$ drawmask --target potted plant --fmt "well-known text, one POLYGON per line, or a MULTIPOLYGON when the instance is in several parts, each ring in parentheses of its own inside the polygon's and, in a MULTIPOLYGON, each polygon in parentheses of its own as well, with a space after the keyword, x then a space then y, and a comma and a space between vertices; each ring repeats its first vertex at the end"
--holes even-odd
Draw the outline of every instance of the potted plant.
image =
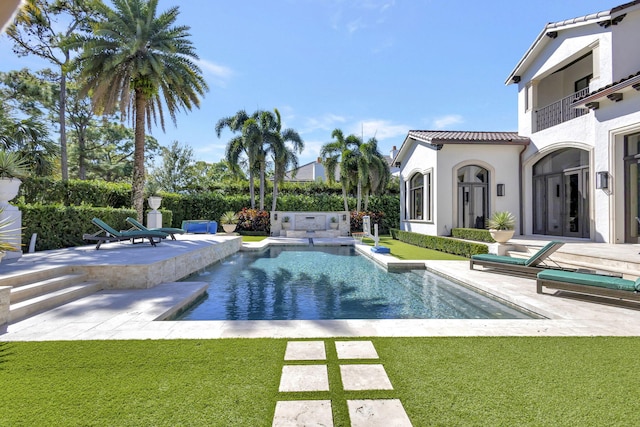
POLYGON ((145 192, 149 198, 147 200, 150 208, 157 211, 161 204, 162 198, 159 194, 160 186, 156 181, 148 181, 146 185, 145 192))
POLYGON ((20 185, 22 182, 20 178, 23 178, 29 175, 28 164, 24 158, 15 152, 8 152, 4 150, 0 150, 0 203, 6 203, 16 197, 18 193, 20 185))
POLYGON ((338 221, 337 217, 331 217, 330 220, 330 228, 336 230, 338 227, 338 221))
POLYGON ((288 216, 284 216, 282 220, 282 227, 284 230, 288 230, 290 227, 290 217, 288 216))
POLYGON ((228 212, 223 213, 220 219, 220 222, 225 232, 229 234, 234 232, 237 226, 238 216, 235 212, 231 211, 226 211, 228 212))
POLYGON ((515 217, 509 211, 500 211, 494 213, 492 217, 488 221, 488 228, 491 235, 494 240, 499 243, 504 243, 513 237, 515 230, 514 231, 515 223, 515 217))

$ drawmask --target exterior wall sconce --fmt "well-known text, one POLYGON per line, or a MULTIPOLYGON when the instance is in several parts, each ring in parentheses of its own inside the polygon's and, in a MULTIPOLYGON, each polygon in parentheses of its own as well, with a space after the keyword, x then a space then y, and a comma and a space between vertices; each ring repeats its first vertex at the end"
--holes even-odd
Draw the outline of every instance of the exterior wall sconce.
POLYGON ((599 189, 608 189, 609 187, 609 175, 607 171, 596 172, 596 188, 599 189))
POLYGON ((278 219, 278 215, 276 212, 274 215, 274 220, 277 221, 278 219))
POLYGON ((505 196, 505 184, 497 184, 497 196, 501 196, 499 197, 505 196))
POLYGON ((342 216, 342 220, 345 221, 346 221, 346 214, 343 214, 342 216))

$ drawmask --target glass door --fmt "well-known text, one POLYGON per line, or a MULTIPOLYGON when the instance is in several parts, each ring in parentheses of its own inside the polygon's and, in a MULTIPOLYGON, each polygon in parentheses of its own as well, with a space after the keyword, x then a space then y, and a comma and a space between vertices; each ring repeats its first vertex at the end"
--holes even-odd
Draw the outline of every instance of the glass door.
POLYGON ((586 185, 588 177, 584 175, 589 171, 582 169, 580 170, 572 171, 565 173, 564 180, 564 212, 563 216, 564 222, 564 235, 572 237, 588 237, 589 233, 588 231, 589 225, 586 216, 586 209, 588 205, 588 186, 586 185))
POLYGON ((640 243, 640 224, 637 219, 640 217, 640 203, 639 190, 640 188, 639 159, 630 159, 625 161, 625 243, 640 243))

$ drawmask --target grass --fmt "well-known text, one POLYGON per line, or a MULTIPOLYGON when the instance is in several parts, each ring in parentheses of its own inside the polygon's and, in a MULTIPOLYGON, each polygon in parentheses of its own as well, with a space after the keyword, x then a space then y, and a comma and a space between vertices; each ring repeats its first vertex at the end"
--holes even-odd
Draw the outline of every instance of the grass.
MULTIPOLYGON (((392 239, 390 236, 380 236, 380 245, 389 247, 391 251, 391 255, 399 259, 406 260, 466 260, 467 258, 430 249, 420 247, 392 239)), ((368 238, 364 238, 362 242, 373 247, 374 243, 373 239, 368 238)))
POLYGON ((259 242, 267 238, 269 236, 254 236, 242 235, 242 241, 245 242, 259 242))
POLYGON ((325 339, 331 392, 278 393, 286 340, 264 339, 32 342, 0 343, 0 408, 0 425, 23 426, 37 425, 200 426, 271 426, 276 400, 331 399, 335 426, 349 426, 346 399, 399 398, 414 426, 436 425, 561 426, 639 425, 640 413, 633 403, 639 389, 633 370, 633 356, 640 351, 640 339, 625 337, 540 337, 467 338, 372 338, 380 357, 379 361, 337 361, 333 339, 325 339), (341 391, 339 363, 383 363, 395 391, 341 391))

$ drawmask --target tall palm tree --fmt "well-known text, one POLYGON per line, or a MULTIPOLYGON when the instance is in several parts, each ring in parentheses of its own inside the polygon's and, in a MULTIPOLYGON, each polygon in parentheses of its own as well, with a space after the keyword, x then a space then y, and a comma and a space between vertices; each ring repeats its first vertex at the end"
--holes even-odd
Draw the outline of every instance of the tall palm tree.
POLYGON ((200 106, 200 98, 208 88, 200 69, 193 61, 198 58, 189 38, 188 26, 174 26, 179 13, 177 5, 157 16, 157 0, 112 0, 114 10, 100 2, 97 6, 99 19, 92 27, 92 35, 76 38, 72 43, 84 49, 74 64, 80 70, 81 94, 91 94, 94 110, 99 113, 112 114, 118 107, 124 118, 128 114, 134 123, 135 147, 132 186, 132 199, 140 222, 143 216, 145 123, 151 130, 152 121, 156 123, 159 116, 161 128, 164 132, 163 103, 175 125, 177 112, 200 106))
POLYGON ((379 194, 384 190, 390 179, 390 173, 388 164, 385 158, 378 149, 376 137, 370 139, 359 147, 360 155, 358 158, 358 184, 361 191, 359 192, 360 196, 357 202, 357 208, 360 212, 361 202, 361 197, 364 197, 364 211, 368 211, 369 194, 379 194))
POLYGON ((354 171, 356 175, 358 170, 356 159, 357 153, 362 142, 358 137, 352 134, 345 138, 342 130, 336 128, 331 135, 334 141, 324 144, 321 149, 321 156, 328 175, 328 181, 332 184, 335 180, 335 173, 338 166, 340 167, 340 179, 345 211, 349 211, 347 194, 353 182, 358 180, 354 176, 354 171))
POLYGON ((288 168, 297 169, 298 165, 298 159, 297 154, 301 153, 304 148, 304 143, 301 137, 295 130, 290 128, 281 131, 281 116, 278 110, 274 108, 275 118, 276 118, 275 125, 274 139, 268 141, 268 145, 267 150, 271 153, 274 165, 274 175, 272 205, 272 211, 276 211, 278 192, 278 184, 283 181, 288 168), (292 146, 287 145, 288 141, 292 146))
POLYGON ((251 209, 255 208, 255 190, 254 175, 256 170, 258 151, 258 147, 251 145, 249 141, 242 132, 245 124, 250 118, 245 110, 239 110, 234 116, 224 117, 217 122, 215 128, 218 138, 220 138, 223 129, 227 128, 233 132, 239 132, 242 134, 232 138, 227 145, 225 155, 227 161, 235 174, 239 175, 242 173, 240 165, 241 156, 244 155, 247 159, 247 168, 249 176, 249 187, 251 202, 251 209))

